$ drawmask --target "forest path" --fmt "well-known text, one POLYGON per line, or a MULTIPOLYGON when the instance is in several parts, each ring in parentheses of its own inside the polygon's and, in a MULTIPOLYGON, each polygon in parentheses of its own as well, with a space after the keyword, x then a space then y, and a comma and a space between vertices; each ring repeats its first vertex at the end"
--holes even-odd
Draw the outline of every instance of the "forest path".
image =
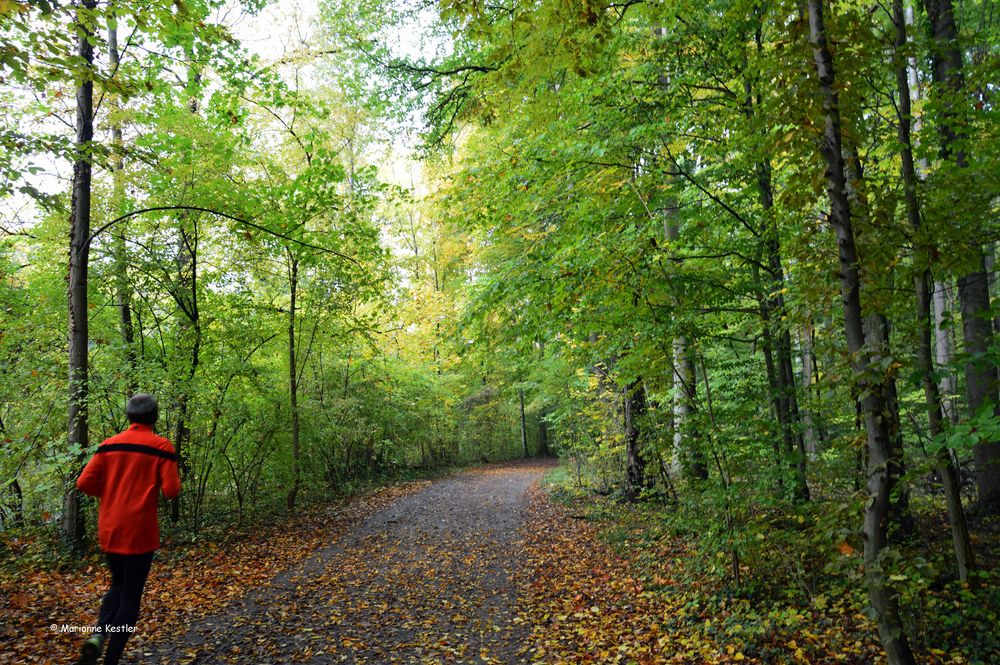
POLYGON ((161 663, 251 663, 255 665, 291 663, 519 663, 528 660, 518 653, 527 646, 527 629, 516 621, 516 577, 524 563, 521 542, 529 489, 552 464, 541 461, 487 467, 440 480, 379 510, 360 525, 280 574, 174 638, 143 646, 128 662, 161 663))

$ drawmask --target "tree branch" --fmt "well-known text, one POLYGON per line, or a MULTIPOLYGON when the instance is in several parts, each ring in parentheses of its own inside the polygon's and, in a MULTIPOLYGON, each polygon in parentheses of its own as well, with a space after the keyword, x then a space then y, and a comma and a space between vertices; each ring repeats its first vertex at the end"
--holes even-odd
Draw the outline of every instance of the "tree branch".
POLYGON ((203 212, 228 219, 242 225, 250 227, 301 246, 337 256, 360 266, 359 262, 354 258, 332 249, 316 245, 299 240, 257 224, 226 213, 196 206, 174 205, 172 206, 160 206, 142 209, 127 213, 114 219, 100 227, 91 234, 86 243, 88 247, 98 235, 112 226, 132 217, 153 212, 183 210, 203 212))

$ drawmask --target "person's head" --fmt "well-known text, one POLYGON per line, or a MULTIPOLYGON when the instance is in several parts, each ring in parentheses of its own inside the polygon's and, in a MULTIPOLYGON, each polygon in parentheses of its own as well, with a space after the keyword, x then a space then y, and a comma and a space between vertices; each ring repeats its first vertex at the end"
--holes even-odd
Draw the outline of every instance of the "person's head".
POLYGON ((130 423, 137 423, 152 426, 158 421, 158 405, 156 399, 152 395, 144 393, 137 393, 128 400, 126 408, 126 415, 130 423))

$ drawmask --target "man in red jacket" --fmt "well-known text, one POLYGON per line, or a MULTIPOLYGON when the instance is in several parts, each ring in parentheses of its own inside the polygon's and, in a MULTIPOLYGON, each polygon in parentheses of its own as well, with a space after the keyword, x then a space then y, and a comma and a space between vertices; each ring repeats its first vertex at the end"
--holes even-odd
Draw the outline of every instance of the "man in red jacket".
POLYGON ((158 418, 158 407, 154 396, 140 393, 127 400, 126 413, 131 425, 125 432, 107 439, 100 445, 76 483, 80 491, 99 498, 98 533, 100 546, 106 554, 112 578, 111 585, 102 602, 94 634, 84 642, 77 664, 95 665, 106 640, 108 645, 104 665, 117 665, 138 618, 140 601, 155 549, 160 547, 157 508, 160 491, 169 499, 176 498, 181 490, 176 451, 168 440, 155 434, 152 429, 158 418))

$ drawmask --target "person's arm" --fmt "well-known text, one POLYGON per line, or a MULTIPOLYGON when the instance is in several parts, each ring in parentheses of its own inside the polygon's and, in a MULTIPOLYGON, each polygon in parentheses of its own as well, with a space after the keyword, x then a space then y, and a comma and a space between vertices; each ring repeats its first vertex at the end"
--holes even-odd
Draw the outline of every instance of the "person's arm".
POLYGON ((178 462, 175 460, 161 460, 159 469, 160 475, 160 485, 163 495, 168 499, 176 499, 179 495, 181 487, 178 469, 178 462))
POLYGON ((101 496, 103 490, 102 455, 95 454, 91 458, 76 482, 77 488, 86 494, 97 497, 101 496))

